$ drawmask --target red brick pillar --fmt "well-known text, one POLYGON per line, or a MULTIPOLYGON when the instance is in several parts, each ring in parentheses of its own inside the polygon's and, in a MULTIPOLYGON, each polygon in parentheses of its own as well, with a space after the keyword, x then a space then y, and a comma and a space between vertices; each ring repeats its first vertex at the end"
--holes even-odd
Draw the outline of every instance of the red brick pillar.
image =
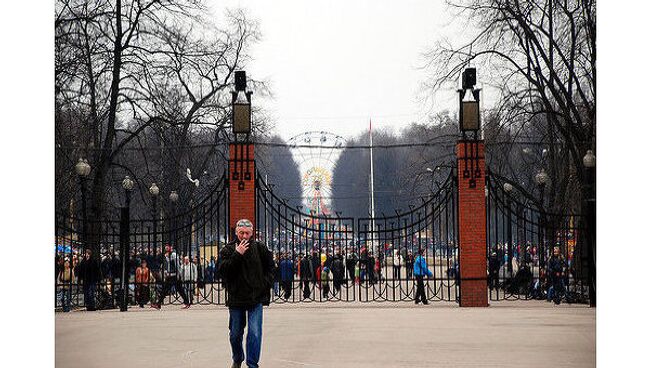
POLYGON ((255 228, 255 174, 254 145, 246 143, 233 143, 229 145, 229 221, 230 239, 234 238, 235 227, 238 220, 244 218, 249 219, 255 228))
POLYGON ((458 218, 460 257, 460 307, 488 307, 487 280, 486 240, 486 214, 485 181, 484 141, 468 140, 459 140, 456 147, 458 174, 458 218))

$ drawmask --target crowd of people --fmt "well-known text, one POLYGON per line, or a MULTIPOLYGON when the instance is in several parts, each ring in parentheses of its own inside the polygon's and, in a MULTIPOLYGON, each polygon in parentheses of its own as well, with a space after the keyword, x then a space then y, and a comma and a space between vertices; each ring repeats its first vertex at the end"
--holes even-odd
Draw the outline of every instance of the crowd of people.
MULTIPOLYGON (((303 299, 328 299, 338 296, 343 285, 368 283, 372 285, 386 278, 385 272, 392 269, 392 275, 387 275, 394 280, 416 280, 416 302, 428 303, 424 293, 423 278, 431 275, 426 266, 426 257, 418 251, 414 253, 406 247, 393 247, 389 250, 379 251, 376 257, 371 248, 361 245, 358 253, 354 247, 345 248, 345 252, 339 247, 316 249, 303 253, 274 251, 275 272, 273 287, 275 296, 286 300, 291 299, 296 280, 303 299)), ((218 258, 213 256, 208 259, 177 253, 169 244, 158 254, 143 250, 131 254, 127 267, 126 284, 132 290, 130 302, 143 307, 148 304, 153 308, 159 308, 170 293, 179 295, 184 308, 189 308, 200 294, 200 290, 204 285, 220 282, 218 258)), ((525 294, 533 298, 553 301, 558 304, 567 297, 567 288, 575 272, 569 259, 563 255, 559 246, 549 249, 542 258, 537 246, 529 244, 509 248, 505 245, 497 244, 491 248, 488 257, 488 283, 490 290, 503 289, 510 293, 525 294)), ((115 308, 123 299, 122 262, 119 252, 105 252, 96 258, 88 248, 81 257, 78 253, 57 254, 55 265, 55 278, 57 286, 57 298, 63 311, 69 311, 73 294, 82 294, 87 310, 115 308)), ((453 262, 447 270, 447 277, 458 279, 460 275, 458 262, 453 262)))
POLYGON ((163 252, 156 254, 144 251, 131 254, 124 275, 122 261, 119 252, 106 252, 99 257, 93 257, 92 249, 86 249, 81 258, 78 253, 57 254, 55 262, 55 270, 58 298, 63 311, 69 311, 73 290, 83 290, 83 299, 88 311, 113 308, 122 300, 124 288, 129 287, 134 291, 132 301, 142 307, 151 302, 151 307, 159 309, 165 297, 172 293, 179 293, 183 302, 183 308, 189 308, 198 292, 201 284, 216 282, 217 266, 216 257, 211 257, 208 261, 187 255, 180 258, 170 245, 166 245, 163 252), (123 275, 127 284, 122 286, 123 275))
POLYGON ((565 257, 559 245, 549 248, 541 254, 537 247, 529 243, 524 246, 514 246, 509 249, 507 245, 498 244, 493 246, 488 257, 488 284, 490 289, 505 289, 508 293, 529 295, 531 298, 552 301, 556 304, 560 304, 562 300, 573 301, 567 292, 567 288, 571 282, 576 282, 576 271, 570 257, 565 257))
MULTIPOLYGON (((82 290, 87 310, 115 308, 123 298, 123 287, 129 287, 133 292, 131 302, 142 307, 148 304, 153 308, 159 309, 166 297, 171 294, 178 294, 183 302, 183 308, 190 308, 203 285, 220 281, 218 258, 213 256, 207 260, 196 256, 180 255, 169 245, 165 245, 164 252, 155 255, 149 251, 134 252, 130 255, 125 276, 126 286, 122 287, 122 260, 118 251, 104 253, 99 257, 93 257, 91 249, 86 249, 81 258, 76 252, 56 255, 55 268, 58 297, 63 311, 69 311, 73 290, 82 290)), ((340 293, 343 285, 367 283, 374 284, 385 279, 386 255, 392 255, 392 278, 396 280, 415 279, 428 273, 420 274, 418 270, 426 268, 426 258, 416 251, 416 255, 405 247, 396 247, 390 252, 380 252, 375 256, 372 249, 362 245, 358 253, 350 247, 343 253, 340 247, 321 249, 313 248, 311 252, 300 254, 288 252, 274 252, 275 271, 273 290, 277 298, 291 299, 294 281, 299 281, 299 288, 304 299, 317 298, 311 291, 320 293, 323 299, 328 299, 340 293)), ((422 294, 418 294, 417 300, 427 304, 422 286, 422 294)), ((418 280, 418 293, 421 284, 418 280)))

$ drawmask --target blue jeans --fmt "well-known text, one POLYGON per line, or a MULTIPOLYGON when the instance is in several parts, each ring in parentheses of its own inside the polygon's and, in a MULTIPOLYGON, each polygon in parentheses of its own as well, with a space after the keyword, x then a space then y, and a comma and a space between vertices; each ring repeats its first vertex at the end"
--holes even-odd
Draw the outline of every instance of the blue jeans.
POLYGON ((547 292, 547 301, 551 301, 556 295, 556 293, 561 293, 562 295, 565 291, 564 283, 563 281, 559 281, 552 284, 549 288, 547 292))
POLYGON ((249 368, 257 368, 260 356, 262 337, 262 331, 263 309, 262 304, 258 304, 249 308, 229 308, 229 319, 230 341, 232 352, 232 356, 233 362, 240 363, 244 361, 244 353, 242 345, 244 330, 246 326, 246 314, 248 314, 248 330, 246 342, 246 363, 249 368))
POLYGON ((60 298, 63 311, 64 312, 70 312, 70 304, 72 291, 70 288, 66 289, 64 288, 60 290, 60 298))
POLYGON ((84 282, 83 286, 84 296, 84 301, 86 305, 86 309, 89 310, 95 310, 96 307, 95 302, 95 297, 97 284, 96 283, 84 282))

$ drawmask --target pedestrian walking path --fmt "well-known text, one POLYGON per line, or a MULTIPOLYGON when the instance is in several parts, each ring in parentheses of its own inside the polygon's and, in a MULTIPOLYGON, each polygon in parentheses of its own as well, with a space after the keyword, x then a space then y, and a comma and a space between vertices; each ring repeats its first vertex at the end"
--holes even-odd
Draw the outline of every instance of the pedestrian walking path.
MULTIPOLYGON (((273 305, 265 310, 261 367, 547 367, 594 367, 596 358, 595 333, 596 310, 582 305, 554 305, 541 301, 494 302, 489 308, 460 308, 454 303, 436 303, 426 306, 407 303, 318 303, 290 305, 273 305)), ((164 306, 162 310, 132 308, 126 313, 115 311, 56 313, 56 366, 96 368, 150 366, 159 368, 200 367, 230 367, 230 349, 228 339, 228 310, 221 306, 194 306, 188 310, 181 310, 179 306, 164 306)))

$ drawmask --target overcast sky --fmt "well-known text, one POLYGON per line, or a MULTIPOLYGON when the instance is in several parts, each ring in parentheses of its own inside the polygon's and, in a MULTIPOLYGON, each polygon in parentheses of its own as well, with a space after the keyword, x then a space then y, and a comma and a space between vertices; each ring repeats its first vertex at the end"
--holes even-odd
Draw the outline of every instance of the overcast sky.
MULTIPOLYGON (((271 115, 276 125, 276 131, 285 139, 309 130, 328 131, 347 138, 366 130, 371 117, 374 127, 392 126, 397 130, 412 121, 424 121, 427 113, 432 111, 431 105, 425 106, 419 99, 422 93, 421 84, 426 78, 426 71, 420 68, 424 62, 422 53, 431 48, 439 38, 451 32, 450 19, 443 0, 415 1, 339 1, 263 1, 207 0, 218 19, 226 7, 239 7, 247 9, 250 16, 259 20, 263 39, 252 50, 253 60, 246 69, 257 79, 268 80, 275 99, 265 101, 253 100, 258 104, 262 104, 271 115)), ((451 91, 435 100, 433 110, 455 109, 455 92, 451 91)))

